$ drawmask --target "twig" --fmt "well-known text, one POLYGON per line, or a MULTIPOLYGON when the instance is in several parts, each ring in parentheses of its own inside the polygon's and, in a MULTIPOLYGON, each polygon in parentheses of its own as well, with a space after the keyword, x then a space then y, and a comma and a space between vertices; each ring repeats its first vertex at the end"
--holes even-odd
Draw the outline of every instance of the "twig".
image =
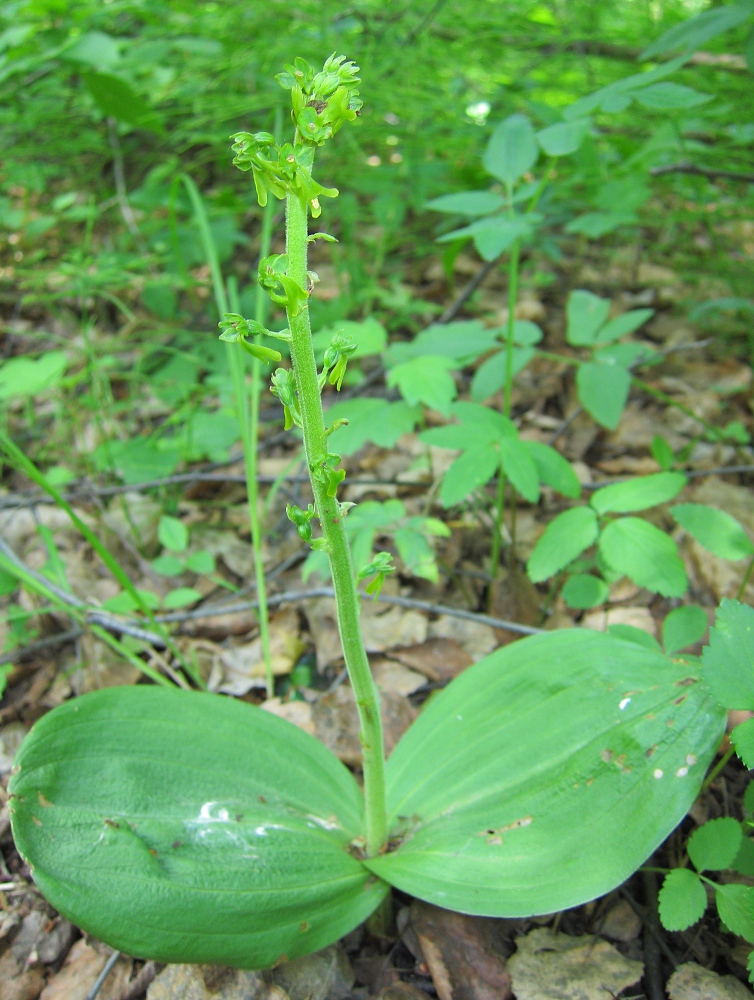
POLYGON ((442 324, 452 321, 460 311, 466 302, 492 271, 499 262, 499 257, 484 263, 473 277, 462 290, 456 299, 441 315, 436 322, 442 324))
POLYGON ((672 964, 675 969, 678 965, 678 961, 655 926, 649 922, 645 911, 626 888, 623 885, 619 890, 620 894, 629 904, 634 911, 640 918, 643 924, 648 928, 668 960, 672 964))
MULTIPOLYGON (((472 621, 524 635, 542 634, 544 630, 530 626, 497 618, 484 614, 472 612, 457 608, 409 598, 381 594, 377 597, 378 602, 424 611, 432 614, 445 615, 472 621)), ((176 612, 155 616, 160 623, 174 623, 200 619, 220 614, 232 614, 254 609, 259 606, 257 601, 245 601, 218 607, 201 608, 186 612, 176 612)), ((303 591, 291 591, 268 596, 268 605, 273 606, 324 597, 334 597, 333 587, 321 587, 303 591)), ((372 596, 359 592, 361 599, 367 601, 373 600, 372 596)))
POLYGON ((138 1000, 146 991, 157 975, 162 966, 158 966, 154 961, 148 961, 143 967, 133 981, 126 986, 119 996, 118 1000, 138 1000))
POLYGON ((120 951, 114 951, 107 961, 105 965, 90 991, 86 996, 86 1000, 95 1000, 105 980, 110 973, 120 956, 120 951))
POLYGON ((645 924, 644 947, 645 969, 644 981, 646 985, 649 1000, 665 1000, 665 993, 661 962, 661 950, 659 944, 659 933, 657 911, 657 882, 655 873, 646 870, 642 872, 645 895, 645 924))
POLYGON ((75 639, 84 634, 85 630, 80 628, 75 628, 39 640, 24 646, 22 646, 0 655, 0 666, 33 656, 38 652, 49 647, 66 643, 75 639))
POLYGON ((682 161, 678 163, 651 168, 650 173, 655 176, 676 173, 704 176, 710 180, 722 179, 750 183, 754 183, 754 174, 742 173, 734 171, 722 170, 702 167, 687 161, 682 161))
POLYGON ((580 414, 584 412, 584 407, 580 404, 572 413, 566 417, 550 437, 547 443, 552 447, 558 439, 577 418, 580 414))
POLYGON ((0 537, 0 552, 15 566, 22 572, 33 579, 51 593, 63 604, 83 615, 86 623, 100 626, 111 633, 128 635, 162 649, 166 646, 165 640, 160 636, 143 628, 139 624, 122 620, 101 610, 92 607, 56 585, 42 574, 28 567, 7 544, 4 540, 0 537))
MULTIPOLYGON (((63 495, 68 502, 85 502, 95 497, 101 498, 114 496, 129 492, 140 492, 175 485, 204 482, 211 483, 233 483, 246 484, 246 479, 243 474, 196 471, 176 474, 166 477, 134 483, 102 487, 80 487, 75 491, 68 491, 63 495)), ((32 494, 0 498, 0 510, 15 509, 41 504, 53 504, 55 500, 44 494, 32 494)), ((355 481, 362 485, 383 485, 417 487, 428 485, 422 480, 406 480, 396 481, 374 477, 359 479, 355 481)), ((270 475, 261 475, 257 477, 257 482, 263 485, 272 485, 281 479, 286 482, 301 483, 309 483, 308 475, 293 473, 282 477, 270 475)))
POLYGON ((437 0, 431 9, 425 16, 416 28, 410 31, 402 45, 412 45, 423 30, 425 30, 440 11, 448 0, 437 0))
POLYGON ((125 176, 123 156, 117 131, 117 121, 112 117, 108 117, 107 121, 110 146, 113 152, 113 170, 116 187, 117 199, 121 214, 131 235, 138 241, 141 250, 146 254, 147 248, 137 224, 133 210, 128 199, 125 176))

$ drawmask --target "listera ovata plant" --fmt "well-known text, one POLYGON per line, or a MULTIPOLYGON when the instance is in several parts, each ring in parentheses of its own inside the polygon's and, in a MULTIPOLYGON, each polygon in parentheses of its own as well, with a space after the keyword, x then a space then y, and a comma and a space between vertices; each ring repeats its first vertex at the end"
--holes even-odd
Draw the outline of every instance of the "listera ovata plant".
MULTIPOLYGON (((364 790, 343 764, 312 736, 262 709, 219 695, 146 685, 104 689, 66 702, 43 717, 21 746, 10 788, 13 831, 20 851, 48 901, 79 926, 128 954, 170 962, 201 962, 260 968, 321 948, 353 929, 374 911, 393 886, 443 907, 476 914, 510 917, 546 913, 572 906, 611 890, 640 865, 680 821, 695 798, 723 731, 725 713, 704 684, 693 658, 673 658, 616 637, 578 629, 544 634, 506 646, 467 670, 428 704, 385 763, 379 702, 359 628, 359 596, 344 526, 348 506, 337 498, 344 473, 330 448, 319 395, 326 381, 339 384, 349 355, 349 342, 336 336, 317 371, 307 309, 313 276, 307 272, 307 213, 320 214, 320 197, 336 195, 311 177, 315 150, 358 113, 357 66, 333 56, 318 73, 300 59, 278 79, 292 94, 295 142, 279 146, 268 133, 234 135, 238 165, 251 168, 262 204, 270 194, 286 201, 287 252, 261 261, 259 282, 287 312, 292 368, 275 371, 271 385, 285 407, 286 422, 302 429, 314 500, 308 510, 289 509, 297 531, 330 558, 343 648, 361 724, 364 790)), ((361 574, 375 591, 392 567, 386 554, 377 554, 361 574)), ((225 340, 259 332, 238 313, 223 320, 225 340)))

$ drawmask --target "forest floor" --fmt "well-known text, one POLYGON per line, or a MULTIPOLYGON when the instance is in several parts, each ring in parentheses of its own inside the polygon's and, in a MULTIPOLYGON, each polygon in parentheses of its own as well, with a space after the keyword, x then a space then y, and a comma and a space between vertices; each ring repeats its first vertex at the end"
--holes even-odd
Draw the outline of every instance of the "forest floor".
MULTIPOLYGON (((663 931, 657 917, 658 876, 643 872, 603 898, 564 912, 532 919, 494 920, 450 913, 394 892, 392 917, 357 929, 336 945, 263 974, 196 966, 158 966, 121 955, 111 965, 112 951, 72 926, 43 900, 12 843, 6 787, 19 742, 41 715, 72 696, 110 685, 140 683, 140 673, 55 610, 35 617, 38 633, 3 658, 13 664, 0 710, 0 1000, 86 1000, 106 967, 110 968, 97 994, 102 1000, 229 1000, 347 1000, 407 1000, 438 996, 442 1000, 606 1000, 611 997, 683 1000, 752 998, 745 969, 750 945, 722 930, 711 908, 703 920, 681 934, 663 931)), ((252 562, 241 461, 196 466, 182 482, 167 480, 159 487, 119 487, 88 480, 75 486, 75 507, 86 521, 98 524, 140 587, 167 588, 140 554, 154 544, 165 490, 177 491, 177 514, 216 559, 219 574, 238 590, 232 595, 208 581, 198 608, 174 614, 182 650, 195 656, 210 688, 261 705, 313 734, 358 774, 360 752, 354 702, 343 667, 331 596, 295 598, 318 584, 301 582, 301 564, 308 553, 285 518, 285 502, 306 506, 310 498, 300 464, 289 471, 269 509, 264 557, 268 569, 276 697, 265 700, 259 634, 253 605, 252 562)), ((571 367, 539 359, 518 376, 512 401, 522 437, 554 444, 573 463, 584 488, 660 470, 648 448, 659 433, 676 451, 691 444, 683 500, 711 504, 734 515, 754 538, 753 464, 748 449, 704 440, 694 415, 718 424, 750 420, 752 368, 721 350, 674 308, 684 293, 670 270, 646 264, 629 280, 624 272, 596 271, 595 263, 568 285, 607 288, 623 309, 649 305, 658 311, 640 335, 667 355, 644 379, 682 407, 670 406, 647 392, 634 392, 616 432, 605 432, 578 409, 571 367)), ((487 653, 520 637, 491 619, 545 629, 629 624, 655 635, 672 603, 623 580, 611 588, 609 611, 575 612, 558 599, 543 613, 544 597, 520 568, 552 515, 566 505, 548 490, 537 508, 522 502, 517 510, 516 555, 492 587, 491 602, 485 603, 490 526, 487 510, 470 508, 448 524, 452 534, 438 543, 439 584, 396 575, 387 580, 380 601, 362 605, 364 637, 382 698, 388 753, 429 696, 487 653)), ((40 570, 48 558, 37 526, 51 529, 74 595, 106 601, 118 590, 60 509, 43 501, 19 475, 7 476, 0 497, 0 536, 32 569, 40 570)), ((434 500, 434 486, 453 453, 425 447, 410 433, 389 451, 368 445, 348 460, 344 500, 401 498, 407 513, 448 517, 434 500)), ((655 522, 678 539, 691 584, 686 600, 704 607, 711 623, 719 600, 737 593, 742 565, 719 560, 674 526, 664 507, 656 509, 655 522)), ((732 760, 698 798, 685 822, 655 854, 652 864, 668 868, 680 862, 688 832, 711 817, 739 817, 748 774, 732 760)), ((541 324, 549 350, 568 350, 564 343, 564 294, 560 284, 523 295, 516 316, 541 324)), ((259 467, 261 482, 269 484, 290 466, 299 444, 276 423, 263 428, 259 467)), ((493 272, 471 302, 477 315, 505 317, 505 278, 493 272)), ((417 299, 442 301, 448 292, 436 265, 419 274, 410 292, 417 299)), ((461 284, 477 265, 462 256, 457 263, 461 284)), ((32 336, 34 322, 17 320, 15 336, 32 336)), ((100 352, 119 333, 98 328, 100 352)), ((370 393, 386 392, 375 367, 370 393)), ((24 591, 20 603, 30 611, 35 599, 24 591)), ((83 425, 77 436, 85 448, 89 429, 83 425)), ((754 580, 742 599, 754 603, 754 580)))

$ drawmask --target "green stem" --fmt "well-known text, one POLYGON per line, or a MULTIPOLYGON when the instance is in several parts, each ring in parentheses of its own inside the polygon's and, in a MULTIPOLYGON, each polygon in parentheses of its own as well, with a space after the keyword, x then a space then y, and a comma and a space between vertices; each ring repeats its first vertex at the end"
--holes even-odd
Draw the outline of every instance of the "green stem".
MULTIPOLYGON (((517 297, 520 255, 520 241, 516 240, 512 246, 508 272, 508 308, 509 312, 506 337, 505 380, 503 413, 509 419, 512 407, 513 359, 515 316, 515 309, 517 297)), ((506 478, 501 465, 498 480, 495 520, 495 532, 492 542, 489 573, 492 582, 498 576, 501 545, 501 533, 505 512, 506 478)), ((488 595, 488 604, 492 596, 492 583, 488 595)))
MULTIPOLYGON (((308 308, 303 308, 295 316, 288 310, 288 320, 291 333, 291 355, 303 428, 304 443, 316 508, 329 558, 337 608, 338 625, 346 664, 354 693, 360 721, 360 738, 362 747, 366 820, 366 853, 373 857, 384 847, 387 836, 383 737, 378 694, 370 669, 360 629, 360 608, 351 556, 342 515, 336 498, 328 496, 326 486, 314 473, 325 464, 328 452, 308 308)), ((288 192, 286 206, 286 247, 288 259, 288 276, 303 288, 307 288, 307 204, 295 193, 288 192)))
POLYGON ((754 569, 754 555, 749 563, 743 578, 737 594, 737 600, 742 601, 748 583, 754 569))
POLYGON ((498 473, 498 478, 494 528, 490 557, 490 565, 489 569, 490 583, 488 590, 487 611, 491 606, 493 584, 497 577, 502 538, 501 534, 504 516, 505 504, 506 477, 501 466, 498 473))
MULTIPOLYGON (((227 348, 228 363, 234 390, 235 402, 243 448, 247 493, 247 498, 258 601, 258 615, 268 697, 274 696, 274 678, 272 670, 269 633, 269 621, 261 540, 261 528, 258 510, 257 465, 259 398, 259 361, 255 357, 252 372, 251 401, 247 392, 245 355, 240 345, 228 343, 227 348)), ((188 192, 202 239, 212 278, 216 308, 221 318, 229 309, 218 256, 201 195, 192 179, 184 174, 182 178, 188 192)), ((273 205, 269 203, 264 213, 260 249, 262 257, 268 254, 271 237, 273 205)), ((233 312, 238 310, 237 286, 230 285, 234 297, 233 312)), ((256 313, 260 313, 259 301, 267 298, 258 290, 256 313)), ((260 309, 263 317, 266 305, 264 301, 260 309)))
POLYGON ((716 765, 712 768, 704 782, 701 789, 702 792, 707 790, 715 779, 724 768, 735 753, 735 749, 731 746, 720 759, 716 765))

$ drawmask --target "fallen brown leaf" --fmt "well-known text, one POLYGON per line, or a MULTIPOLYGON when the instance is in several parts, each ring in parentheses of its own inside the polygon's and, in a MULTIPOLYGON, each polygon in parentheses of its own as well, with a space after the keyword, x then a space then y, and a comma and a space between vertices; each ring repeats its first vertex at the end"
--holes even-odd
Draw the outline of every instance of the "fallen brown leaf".
POLYGON ((489 923, 486 919, 453 912, 416 900, 412 903, 410 914, 411 925, 418 938, 424 958, 440 1000, 457 1000, 462 997, 466 1000, 505 1000, 512 996, 511 981, 504 958, 493 951, 488 931, 489 923))
POLYGON ((424 643, 392 651, 389 655, 413 670, 417 671, 432 682, 448 682, 473 663, 472 656, 453 638, 430 638, 424 643))

